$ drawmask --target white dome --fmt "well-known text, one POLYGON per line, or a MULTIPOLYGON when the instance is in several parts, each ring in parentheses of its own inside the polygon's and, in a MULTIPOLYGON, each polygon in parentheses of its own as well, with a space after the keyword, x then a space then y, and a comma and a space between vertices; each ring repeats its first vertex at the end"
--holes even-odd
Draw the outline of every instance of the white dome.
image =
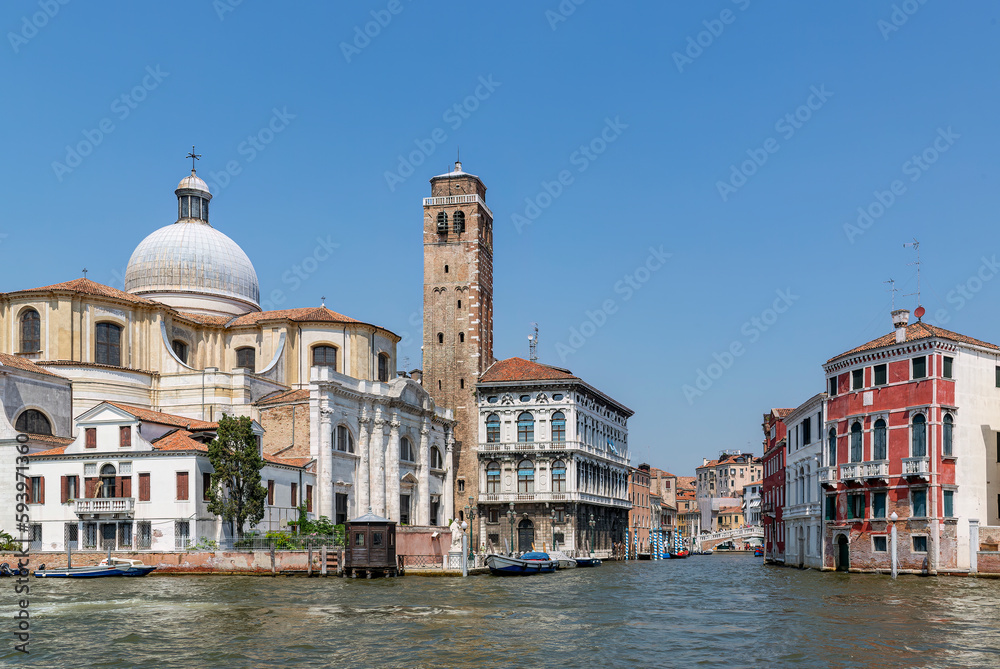
POLYGON ((204 180, 197 176, 194 170, 192 170, 192 174, 182 179, 178 185, 177 190, 188 189, 192 189, 209 192, 209 188, 204 180))
MULTIPOLYGON (((225 298, 223 302, 247 303, 243 306, 191 308, 198 311, 222 311, 228 313, 245 313, 252 310, 259 311, 259 289, 257 275, 251 262, 240 246, 227 236, 204 222, 193 219, 182 219, 176 223, 160 228, 148 236, 137 246, 130 259, 125 273, 125 291, 136 294, 156 294, 155 299, 170 304, 175 302, 162 294, 204 295, 225 298)), ((194 306, 188 302, 173 305, 179 308, 194 306)))

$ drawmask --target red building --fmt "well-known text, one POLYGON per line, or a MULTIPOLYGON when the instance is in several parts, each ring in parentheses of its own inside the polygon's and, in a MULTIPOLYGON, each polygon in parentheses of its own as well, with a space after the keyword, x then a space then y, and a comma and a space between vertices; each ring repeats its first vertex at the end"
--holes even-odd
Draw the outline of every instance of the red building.
POLYGON ((764 434, 764 452, 762 460, 764 473, 761 493, 762 513, 761 517, 764 533, 765 561, 784 563, 785 549, 784 523, 782 516, 782 507, 785 502, 785 466, 787 435, 787 429, 784 420, 794 409, 788 408, 773 408, 768 414, 764 414, 762 426, 764 434))

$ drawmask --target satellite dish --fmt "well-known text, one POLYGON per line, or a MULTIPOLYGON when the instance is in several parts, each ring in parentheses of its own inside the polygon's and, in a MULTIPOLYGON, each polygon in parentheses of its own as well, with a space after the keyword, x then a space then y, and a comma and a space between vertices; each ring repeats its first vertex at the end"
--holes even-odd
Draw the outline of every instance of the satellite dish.
POLYGON ((920 306, 918 306, 914 312, 915 316, 919 319, 921 319, 926 312, 925 311, 924 307, 920 306))

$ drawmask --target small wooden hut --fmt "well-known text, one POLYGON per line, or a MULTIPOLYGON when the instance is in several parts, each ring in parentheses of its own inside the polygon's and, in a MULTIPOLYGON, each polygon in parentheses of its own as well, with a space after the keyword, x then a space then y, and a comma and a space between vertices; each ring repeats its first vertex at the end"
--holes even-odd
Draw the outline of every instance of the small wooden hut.
POLYGON ((396 553, 396 522, 376 515, 370 512, 346 523, 346 538, 344 574, 353 578, 362 573, 367 579, 376 576, 394 577, 399 575, 396 553))

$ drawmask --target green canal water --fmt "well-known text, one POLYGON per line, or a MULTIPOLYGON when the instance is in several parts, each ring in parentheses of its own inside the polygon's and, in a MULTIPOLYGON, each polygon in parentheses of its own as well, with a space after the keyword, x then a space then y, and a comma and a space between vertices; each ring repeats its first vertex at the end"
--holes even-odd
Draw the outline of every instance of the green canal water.
MULTIPOLYGON (((31 582, 31 656, 14 652, 10 635, 0 653, 3 666, 64 667, 260 667, 265 666, 416 667, 1000 667, 1000 580, 904 577, 894 582, 887 577, 825 573, 768 567, 750 556, 717 554, 676 561, 618 563, 521 578, 471 577, 467 579, 412 577, 390 580, 363 580, 202 576, 31 582)), ((15 609, 12 579, 2 579, 4 619, 15 609)))

